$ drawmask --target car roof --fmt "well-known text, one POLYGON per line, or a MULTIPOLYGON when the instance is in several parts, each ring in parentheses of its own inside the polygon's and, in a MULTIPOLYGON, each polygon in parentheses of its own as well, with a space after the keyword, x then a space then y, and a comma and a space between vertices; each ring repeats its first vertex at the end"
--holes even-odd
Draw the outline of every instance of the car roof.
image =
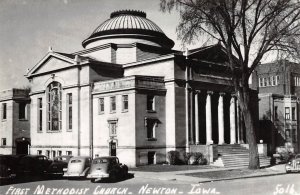
POLYGON ((90 158, 92 157, 86 156, 75 156, 70 159, 85 159, 90 158))
POLYGON ((101 156, 103 157, 98 157, 93 160, 100 159, 115 159, 119 157, 113 156, 101 156))

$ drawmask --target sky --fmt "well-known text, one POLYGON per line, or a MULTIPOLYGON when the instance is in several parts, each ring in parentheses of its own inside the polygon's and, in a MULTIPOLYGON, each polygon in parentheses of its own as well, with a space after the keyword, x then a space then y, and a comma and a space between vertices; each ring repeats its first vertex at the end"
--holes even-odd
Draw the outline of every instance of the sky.
MULTIPOLYGON (((24 88, 30 85, 24 76, 29 68, 30 69, 47 54, 50 45, 54 51, 68 53, 70 53, 83 49, 81 42, 85 39, 103 22, 109 18, 111 12, 118 10, 129 9, 140 10, 147 13, 147 17, 159 26, 169 38, 176 42, 173 49, 182 49, 182 45, 176 34, 176 27, 179 22, 179 14, 176 12, 168 13, 164 13, 159 10, 159 0, 62 0, 0 0, 0 91, 12 88, 24 88)), ((197 47, 202 45, 194 45, 197 47)))

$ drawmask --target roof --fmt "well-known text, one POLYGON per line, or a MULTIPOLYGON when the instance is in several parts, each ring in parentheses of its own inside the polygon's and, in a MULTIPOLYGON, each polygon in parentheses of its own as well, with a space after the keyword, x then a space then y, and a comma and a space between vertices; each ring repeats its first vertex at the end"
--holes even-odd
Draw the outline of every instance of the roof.
POLYGON ((171 48, 174 46, 174 42, 166 36, 162 30, 152 21, 146 18, 146 13, 141 11, 131 10, 119 10, 121 11, 116 11, 111 14, 110 18, 99 25, 87 39, 83 41, 82 45, 85 47, 90 43, 98 40, 107 39, 120 38, 118 37, 125 38, 136 38, 148 40, 156 43, 164 47, 171 48))

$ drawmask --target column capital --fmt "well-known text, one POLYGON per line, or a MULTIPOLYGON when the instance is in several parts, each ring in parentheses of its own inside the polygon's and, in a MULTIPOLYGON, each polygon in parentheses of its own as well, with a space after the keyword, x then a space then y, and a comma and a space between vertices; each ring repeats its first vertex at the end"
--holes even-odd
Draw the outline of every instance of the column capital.
POLYGON ((225 96, 227 94, 224 92, 219 92, 220 97, 221 96, 225 96))
POLYGON ((208 96, 209 95, 213 95, 213 91, 207 91, 208 96))
POLYGON ((199 89, 195 90, 196 95, 197 94, 201 93, 201 90, 197 90, 199 89))

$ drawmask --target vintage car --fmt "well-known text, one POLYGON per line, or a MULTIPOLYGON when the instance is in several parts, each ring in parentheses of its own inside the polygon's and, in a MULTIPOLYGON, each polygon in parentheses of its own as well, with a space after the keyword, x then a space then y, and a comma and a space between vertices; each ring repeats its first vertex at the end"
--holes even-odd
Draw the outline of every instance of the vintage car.
POLYGON ((25 155, 1 155, 0 158, 0 179, 1 181, 8 180, 12 179, 16 177, 17 167, 19 160, 25 155))
POLYGON ((62 169, 64 170, 63 178, 64 177, 70 177, 68 178, 77 177, 86 177, 90 168, 92 159, 90 157, 86 156, 76 156, 78 157, 73 157, 69 160, 67 168, 62 169))
POLYGON ((115 179, 126 177, 128 173, 128 168, 127 166, 120 163, 118 157, 113 156, 109 156, 107 157, 103 157, 95 158, 92 163, 91 168, 88 175, 87 176, 88 179, 91 179, 91 182, 95 182, 97 180, 105 178, 108 178, 112 180, 117 180, 115 179))
POLYGON ((26 155, 20 159, 17 170, 17 176, 32 175, 43 175, 48 172, 47 171, 49 166, 52 162, 49 158, 43 155, 26 155))
POLYGON ((69 161, 73 156, 64 155, 62 156, 58 156, 53 159, 53 161, 48 168, 47 173, 53 175, 63 175, 64 172, 63 169, 68 167, 68 163, 69 161))
POLYGON ((288 162, 285 167, 286 173, 295 172, 299 172, 300 170, 300 154, 298 154, 288 162))

